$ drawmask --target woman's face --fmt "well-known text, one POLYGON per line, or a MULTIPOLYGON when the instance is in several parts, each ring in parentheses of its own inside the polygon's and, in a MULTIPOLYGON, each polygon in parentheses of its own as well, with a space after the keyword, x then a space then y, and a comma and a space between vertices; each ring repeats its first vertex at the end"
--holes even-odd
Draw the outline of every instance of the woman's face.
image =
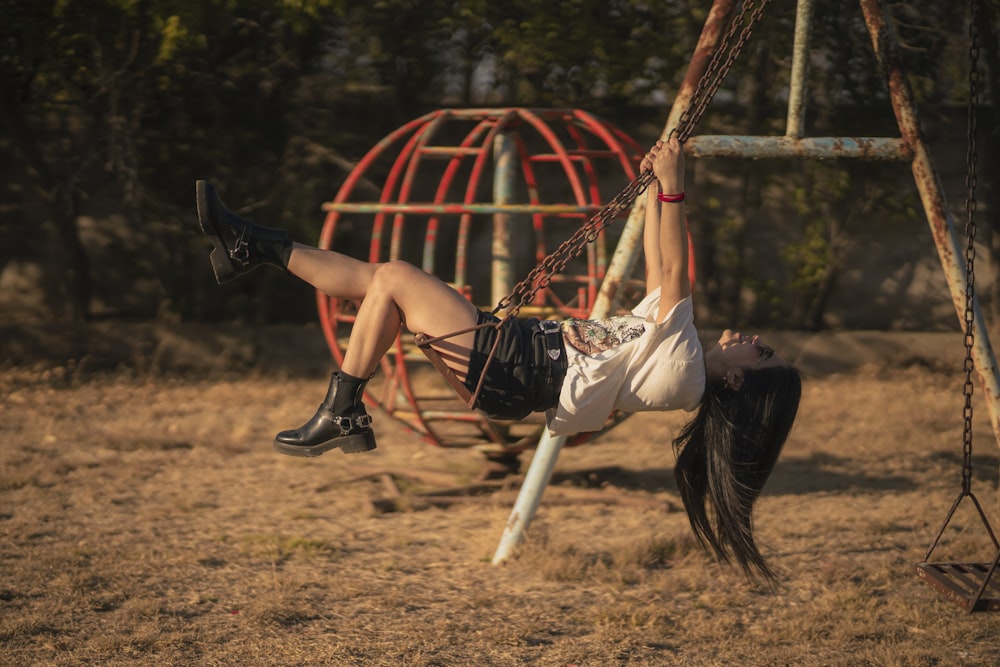
POLYGON ((739 367, 752 369, 783 366, 788 365, 779 356, 756 335, 747 336, 728 329, 722 333, 717 345, 721 358, 726 368, 739 367))

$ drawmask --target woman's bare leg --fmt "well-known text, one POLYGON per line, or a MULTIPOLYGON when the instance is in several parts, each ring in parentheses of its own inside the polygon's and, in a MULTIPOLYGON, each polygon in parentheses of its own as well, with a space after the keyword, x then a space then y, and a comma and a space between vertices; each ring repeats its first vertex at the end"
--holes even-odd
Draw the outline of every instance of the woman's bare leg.
POLYGON ((375 272, 380 265, 358 260, 334 251, 324 250, 294 242, 287 266, 289 272, 303 280, 328 296, 345 299, 360 300, 365 297, 375 272))
MULTIPOLYGON (((379 361, 391 346, 401 326, 434 337, 473 327, 477 320, 477 308, 444 282, 414 266, 399 260, 377 265, 367 288, 367 293, 354 322, 341 370, 355 377, 367 377, 374 371, 379 361)), ((469 355, 474 341, 474 331, 449 338, 437 345, 449 363, 463 377, 467 368, 469 355)))
MULTIPOLYGON (((304 426, 276 434, 273 449, 282 453, 297 456, 317 456, 337 446, 347 453, 368 451, 376 447, 371 421, 361 399, 367 380, 392 344, 402 325, 434 337, 473 327, 477 320, 477 310, 470 302, 442 281, 407 263, 396 261, 375 265, 371 271, 336 253, 319 254, 299 251, 297 267, 306 276, 337 291, 343 291, 338 280, 358 283, 347 289, 364 291, 364 297, 354 323, 341 369, 332 376, 327 395, 314 416, 304 426)), ((447 362, 463 377, 467 371, 469 355, 474 339, 474 331, 447 338, 438 348, 447 362)))
MULTIPOLYGON (((369 376, 393 342, 402 325, 434 337, 473 327, 478 317, 475 307, 448 285, 412 265, 396 261, 379 265, 357 260, 340 253, 292 243, 284 230, 262 227, 229 212, 212 185, 200 180, 195 186, 199 225, 214 245, 209 258, 218 283, 222 284, 266 265, 286 270, 332 297, 362 301, 341 370, 332 375, 327 395, 312 418, 299 428, 277 433, 273 449, 292 456, 317 456, 336 447, 347 453, 369 451, 377 446, 362 396, 369 376)), ((475 333, 471 332, 452 337, 436 346, 461 378, 465 375, 475 333)))
MULTIPOLYGON (((356 377, 368 377, 394 342, 401 326, 433 337, 472 327, 476 324, 477 310, 470 302, 445 283, 415 266, 399 261, 376 264, 365 262, 336 252, 294 243, 288 264, 288 271, 329 296, 362 301, 353 326, 341 371, 356 377)), ((445 339, 437 346, 449 364, 463 377, 468 364, 468 358, 474 339, 474 332, 445 339)))

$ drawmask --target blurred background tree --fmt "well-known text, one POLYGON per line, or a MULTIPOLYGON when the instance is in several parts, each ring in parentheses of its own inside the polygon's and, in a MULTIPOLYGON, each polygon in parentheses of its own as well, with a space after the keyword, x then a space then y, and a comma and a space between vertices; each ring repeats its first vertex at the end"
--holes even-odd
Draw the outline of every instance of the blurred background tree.
MULTIPOLYGON (((270 271, 219 289, 213 282, 193 213, 193 180, 207 178, 219 183, 225 198, 250 217, 288 228, 300 240, 316 239, 323 220, 320 204, 332 197, 356 161, 387 132, 431 109, 447 106, 542 106, 583 108, 621 126, 642 144, 658 136, 711 3, 707 0, 560 0, 549 2, 462 0, 0 0, 0 273, 25 296, 16 317, 64 323, 110 318, 297 323, 316 319, 311 289, 270 271)), ((839 310, 837 296, 846 290, 844 267, 878 227, 922 226, 909 172, 860 164, 809 165, 709 160, 692 167, 702 203, 692 207, 698 245, 700 307, 721 320, 737 318, 752 325, 811 329, 858 324, 839 310)), ((896 136, 894 120, 857 5, 836 0, 816 0, 806 134, 820 136, 896 136)), ((889 3, 910 77, 932 139, 961 135, 967 84, 965 8, 946 0, 889 3)), ((697 132, 754 134, 783 133, 795 3, 773 3, 697 132)), ((988 1, 984 55, 989 91, 996 87, 995 7, 988 1)), ((995 109, 983 95, 989 162, 997 152, 995 109)), ((963 143, 942 158, 961 170, 963 143)), ((993 182, 984 169, 981 186, 993 182)))

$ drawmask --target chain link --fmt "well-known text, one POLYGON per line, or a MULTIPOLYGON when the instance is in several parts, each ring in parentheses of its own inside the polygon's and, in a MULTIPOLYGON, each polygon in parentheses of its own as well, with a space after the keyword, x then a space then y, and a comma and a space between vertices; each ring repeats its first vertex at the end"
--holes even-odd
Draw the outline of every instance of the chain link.
POLYGON ((674 131, 682 143, 686 141, 701 118, 705 110, 731 69, 760 19, 770 0, 764 0, 755 7, 749 0, 742 5, 739 15, 732 21, 719 49, 717 49, 697 87, 688 106, 682 114, 674 131), (738 39, 733 43, 736 32, 742 26, 738 39))
POLYGON ((494 315, 503 310, 508 309, 505 317, 516 317, 522 305, 531 303, 539 290, 549 287, 553 275, 561 272, 569 261, 581 253, 588 243, 592 243, 607 226, 630 209, 635 198, 644 191, 654 178, 652 172, 644 172, 638 176, 584 225, 532 270, 527 277, 516 285, 510 294, 502 298, 493 311, 494 315))
MULTIPOLYGON (((594 242, 606 227, 629 210, 635 200, 655 178, 650 171, 639 175, 616 196, 529 273, 527 277, 516 285, 509 295, 502 298, 492 312, 494 316, 501 311, 506 311, 505 318, 516 317, 522 305, 532 303, 539 290, 547 288, 555 274, 560 273, 569 261, 582 253, 587 244, 594 242)), ((758 6, 748 0, 742 6, 740 14, 734 19, 694 91, 691 101, 671 133, 677 133, 679 141, 685 142, 731 69, 770 0, 763 0, 758 6)))
POLYGON ((979 28, 978 24, 979 0, 970 0, 969 94, 968 117, 966 195, 966 279, 964 320, 966 357, 964 362, 965 378, 963 391, 964 397, 963 417, 964 425, 962 483, 963 494, 971 494, 972 464, 972 427, 973 413, 972 400, 974 388, 972 377, 974 368, 973 349, 975 340, 974 319, 975 278, 974 267, 976 255, 975 242, 976 232, 975 213, 977 206, 975 191, 977 178, 976 170, 977 152, 976 142, 977 112, 979 93, 979 28))

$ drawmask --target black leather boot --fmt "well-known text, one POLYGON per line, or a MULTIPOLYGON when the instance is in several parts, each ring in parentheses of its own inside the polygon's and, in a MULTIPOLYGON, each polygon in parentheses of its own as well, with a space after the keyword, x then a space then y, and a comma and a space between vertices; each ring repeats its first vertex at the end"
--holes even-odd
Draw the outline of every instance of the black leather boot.
POLYGON ((376 443, 369 416, 361 399, 368 379, 358 378, 337 372, 333 374, 326 397, 313 417, 305 424, 297 429, 279 432, 275 438, 273 445, 274 450, 287 455, 311 457, 320 455, 331 449, 339 447, 346 453, 357 453, 376 449, 376 443))
POLYGON ((227 209, 221 200, 215 187, 205 181, 198 180, 196 184, 197 210, 201 227, 214 245, 210 258, 217 282, 222 284, 267 264, 286 271, 292 245, 286 231, 265 227, 244 219, 227 209))

